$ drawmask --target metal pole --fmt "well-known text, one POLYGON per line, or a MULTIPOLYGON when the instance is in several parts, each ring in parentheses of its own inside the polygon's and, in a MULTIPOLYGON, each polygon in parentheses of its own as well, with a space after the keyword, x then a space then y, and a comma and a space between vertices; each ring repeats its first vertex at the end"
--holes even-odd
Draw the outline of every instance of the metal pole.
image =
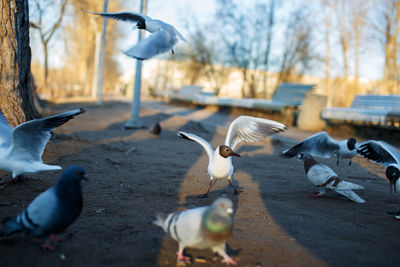
MULTIPOLYGON (((102 103, 103 87, 103 82, 104 76, 103 78, 104 70, 105 53, 106 39, 106 35, 107 19, 105 16, 103 19, 103 26, 101 40, 100 57, 99 70, 98 68, 99 74, 98 79, 97 101, 100 105, 102 103)), ((103 12, 105 13, 107 12, 108 4, 108 0, 104 0, 104 7, 103 12)))
POLYGON ((99 66, 100 50, 100 45, 101 37, 100 33, 96 28, 95 41, 95 45, 94 64, 93 78, 92 89, 92 97, 95 98, 98 96, 98 92, 99 84, 98 86, 99 79, 98 74, 99 76, 99 69, 98 71, 99 66))
MULTIPOLYGON (((124 125, 125 129, 127 129, 142 128, 143 126, 141 122, 139 117, 140 109, 140 99, 141 89, 142 67, 142 61, 137 59, 136 64, 136 70, 133 95, 131 111, 131 119, 127 121, 124 125)), ((141 14, 146 15, 147 11, 147 0, 141 0, 140 11, 141 14)), ((139 30, 138 37, 138 42, 140 42, 144 37, 144 31, 139 30)))

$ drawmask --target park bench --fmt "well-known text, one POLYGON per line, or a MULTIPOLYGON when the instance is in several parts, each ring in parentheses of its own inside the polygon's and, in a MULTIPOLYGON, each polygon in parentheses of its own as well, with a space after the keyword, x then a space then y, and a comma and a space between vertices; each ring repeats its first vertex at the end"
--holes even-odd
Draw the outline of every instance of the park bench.
POLYGON ((197 104, 204 105, 213 105, 235 107, 251 109, 255 109, 267 111, 282 112, 288 108, 295 109, 297 110, 301 105, 305 97, 307 92, 311 91, 314 85, 297 84, 286 83, 282 83, 277 89, 273 96, 271 100, 260 99, 250 98, 240 98, 242 99, 230 98, 217 97, 206 93, 198 92, 193 98, 193 102, 197 104))
POLYGON ((384 126, 391 126, 400 127, 400 95, 356 95, 353 100, 349 108, 324 108, 321 113, 321 118, 332 123, 339 122, 346 122, 354 124, 364 124, 384 126))

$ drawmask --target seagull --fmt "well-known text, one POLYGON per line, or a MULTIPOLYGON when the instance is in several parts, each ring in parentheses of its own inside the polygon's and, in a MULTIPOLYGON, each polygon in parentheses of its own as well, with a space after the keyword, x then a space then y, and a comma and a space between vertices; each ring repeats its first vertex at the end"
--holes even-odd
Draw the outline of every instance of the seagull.
POLYGON ((200 207, 189 209, 184 211, 171 213, 167 215, 158 214, 156 220, 152 223, 159 226, 174 239, 178 241, 179 248, 177 254, 177 262, 190 263, 190 258, 183 255, 183 252, 186 247, 201 249, 211 248, 213 252, 216 252, 223 257, 222 262, 228 264, 236 264, 236 260, 230 257, 226 252, 226 240, 231 236, 233 228, 233 221, 232 217, 233 211, 233 204, 231 200, 224 197, 220 197, 213 202, 211 206, 200 207))
POLYGON ((390 183, 390 193, 393 187, 395 194, 398 190, 400 193, 400 155, 398 151, 394 147, 387 143, 383 141, 368 140, 360 143, 357 152, 362 156, 368 159, 379 163, 386 167, 386 176, 390 183))
POLYGON ((152 33, 149 37, 141 41, 137 44, 125 51, 124 52, 126 55, 140 60, 145 60, 162 53, 166 52, 170 50, 174 53, 173 46, 177 43, 179 39, 186 42, 186 40, 181 33, 178 32, 175 27, 160 20, 153 19, 148 16, 139 13, 133 12, 105 13, 92 12, 84 10, 82 10, 88 13, 108 17, 113 19, 137 23, 132 29, 142 29, 152 33))
POLYGON ((209 158, 208 169, 208 173, 210 176, 210 182, 206 193, 199 197, 206 198, 215 179, 219 179, 228 178, 228 182, 234 189, 236 194, 237 193, 243 192, 231 183, 233 173, 232 156, 240 157, 240 155, 234 151, 238 144, 244 141, 247 142, 254 142, 276 133, 283 131, 287 128, 285 125, 276 121, 248 116, 240 116, 233 121, 230 126, 223 145, 219 145, 214 151, 209 143, 199 136, 189 133, 178 131, 177 135, 182 138, 197 142, 204 148, 207 153, 209 158))
POLYGON ((77 219, 81 213, 83 202, 80 181, 83 179, 88 180, 83 168, 79 166, 70 166, 62 173, 57 184, 39 195, 20 213, 15 217, 6 219, 2 222, 2 226, 0 232, 0 236, 7 236, 14 233, 20 232, 24 232, 34 236, 39 236, 50 235, 48 239, 42 246, 45 250, 53 250, 56 242, 64 239, 56 235, 63 231, 77 219))
POLYGON ((307 153, 317 157, 328 158, 335 156, 337 156, 337 165, 339 165, 339 156, 345 158, 349 158, 349 165, 351 165, 351 158, 357 154, 357 144, 355 138, 350 138, 346 140, 341 141, 337 141, 333 139, 324 131, 315 134, 306 139, 293 147, 282 152, 281 156, 287 158, 291 158, 297 156, 302 160, 303 155, 307 153))
POLYGON ((365 200, 352 191, 354 189, 365 189, 363 186, 349 182, 344 181, 340 178, 337 175, 333 170, 326 165, 316 162, 314 158, 310 155, 304 155, 304 166, 306 173, 307 177, 312 184, 316 186, 323 188, 313 194, 312 197, 318 197, 325 193, 327 189, 332 190, 340 194, 345 196, 351 200, 358 203, 365 203, 365 200))
POLYGON ((69 111, 44 118, 31 120, 21 124, 13 129, 8 123, 4 115, 0 112, 0 170, 11 172, 13 179, 22 174, 44 171, 58 170, 62 168, 59 166, 43 164, 41 157, 47 142, 51 136, 51 132, 57 127, 67 122, 75 116, 85 112, 85 108, 80 108, 69 111))

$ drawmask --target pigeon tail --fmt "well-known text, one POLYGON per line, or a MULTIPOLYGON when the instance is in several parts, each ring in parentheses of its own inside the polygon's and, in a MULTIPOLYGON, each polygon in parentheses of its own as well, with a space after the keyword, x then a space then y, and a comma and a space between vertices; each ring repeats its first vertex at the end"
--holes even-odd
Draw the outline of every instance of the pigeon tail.
POLYGON ((2 228, 0 231, 0 236, 7 236, 14 233, 23 231, 24 229, 23 225, 22 225, 18 222, 17 221, 17 217, 12 217, 14 218, 8 218, 3 220, 2 224, 2 228))
POLYGON ((335 189, 334 191, 344 196, 345 196, 351 200, 358 203, 365 203, 365 200, 361 198, 361 197, 351 190, 349 189, 345 190, 335 189))
POLYGON ((162 213, 158 213, 156 216, 156 220, 155 220, 152 222, 153 224, 158 226, 164 229, 165 231, 165 223, 167 216, 166 214, 162 213))

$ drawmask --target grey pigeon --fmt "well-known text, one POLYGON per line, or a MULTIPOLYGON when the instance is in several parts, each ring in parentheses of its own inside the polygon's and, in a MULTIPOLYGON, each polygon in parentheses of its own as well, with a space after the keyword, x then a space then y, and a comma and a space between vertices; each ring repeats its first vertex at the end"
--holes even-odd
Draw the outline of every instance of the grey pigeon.
POLYGON ((231 183, 233 173, 232 156, 240 157, 240 155, 233 151, 242 142, 253 142, 261 140, 271 135, 285 130, 287 128, 284 124, 271 120, 248 116, 238 116, 230 125, 225 140, 224 145, 220 145, 214 150, 208 142, 199 136, 189 133, 178 131, 177 135, 182 138, 197 142, 205 149, 209 158, 208 169, 208 173, 210 176, 210 182, 207 191, 202 197, 207 197, 215 178, 216 179, 220 179, 227 178, 229 183, 234 189, 236 194, 242 192, 231 183))
POLYGON ((158 121, 157 123, 152 126, 150 130, 150 132, 154 135, 160 135, 162 130, 162 129, 160 125, 158 121))
POLYGON ((226 253, 226 240, 231 236, 233 228, 233 220, 232 216, 233 210, 233 204, 231 200, 224 197, 220 197, 213 202, 211 206, 207 206, 190 209, 183 211, 171 213, 166 216, 158 214, 156 219, 153 223, 159 226, 175 240, 178 242, 177 262, 190 263, 190 259, 182 254, 186 247, 201 249, 210 249, 223 257, 222 263, 233 264, 237 262, 226 253))
POLYGON ((144 60, 165 52, 171 50, 173 54, 173 46, 177 43, 179 39, 186 42, 185 38, 171 25, 159 20, 156 20, 142 14, 133 12, 105 13, 92 12, 84 10, 85 12, 103 16, 118 20, 127 21, 137 23, 133 29, 142 29, 152 33, 151 35, 137 44, 125 51, 124 53, 129 56, 140 60, 144 60))
POLYGON ((0 170, 11 172, 13 178, 17 177, 18 175, 43 171, 60 170, 61 166, 50 165, 44 164, 41 158, 47 143, 51 136, 51 132, 57 127, 67 122, 75 116, 85 112, 84 108, 68 111, 63 113, 50 116, 44 118, 31 120, 19 125, 13 129, 9 124, 1 112, 0 113, 0 170))
POLYGON ((360 197, 352 190, 359 189, 365 189, 363 186, 349 182, 344 181, 330 168, 326 165, 316 162, 311 155, 306 155, 304 158, 304 166, 306 173, 307 177, 312 184, 321 188, 321 189, 313 194, 312 197, 318 197, 325 193, 328 189, 336 192, 346 197, 355 202, 360 203, 365 203, 365 200, 360 197))
POLYGON ((14 233, 20 232, 24 232, 34 236, 39 236, 50 235, 49 239, 42 245, 46 249, 54 249, 52 241, 61 240, 56 234, 60 233, 75 221, 81 213, 83 202, 80 181, 87 178, 84 169, 79 166, 70 166, 62 173, 57 184, 42 193, 35 198, 20 214, 15 217, 6 219, 2 223, 2 228, 0 232, 0 236, 7 236, 14 233))
POLYGON ((349 158, 349 166, 351 163, 351 158, 357 154, 357 143, 355 138, 350 138, 346 140, 341 141, 337 141, 330 137, 328 133, 323 131, 317 133, 313 135, 296 145, 282 152, 281 156, 287 158, 291 158, 297 156, 301 159, 305 154, 309 154, 313 156, 325 158, 337 157, 337 165, 339 165, 339 157, 349 158))

